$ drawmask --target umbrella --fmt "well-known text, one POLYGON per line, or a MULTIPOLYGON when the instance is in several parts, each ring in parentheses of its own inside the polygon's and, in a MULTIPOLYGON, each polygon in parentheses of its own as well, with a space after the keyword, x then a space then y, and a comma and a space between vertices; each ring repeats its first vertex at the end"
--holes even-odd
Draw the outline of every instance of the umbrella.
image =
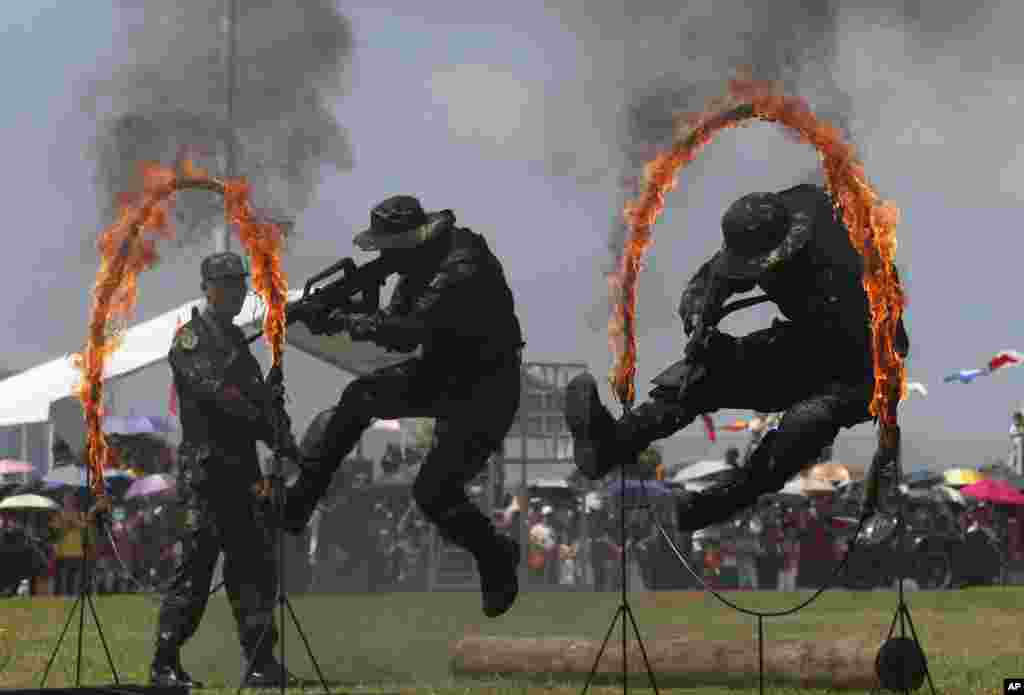
POLYGON ((982 471, 983 475, 988 479, 1005 481, 1018 490, 1024 491, 1024 477, 1006 468, 1001 467, 982 471))
POLYGON ((39 495, 29 494, 23 494, 9 497, 0 502, 0 509, 23 509, 54 510, 60 508, 53 500, 39 495))
POLYGON ((967 507, 967 503, 958 489, 944 485, 940 485, 931 489, 939 502, 949 502, 963 507, 967 507))
POLYGON ((960 492, 964 495, 995 504, 1024 505, 1024 495, 1005 481, 987 479, 964 487, 960 492))
POLYGON ((943 474, 934 471, 926 470, 918 470, 905 475, 903 481, 908 487, 913 488, 929 487, 942 482, 944 478, 943 474))
POLYGON ((677 473, 673 478, 673 482, 678 483, 682 483, 707 477, 707 476, 714 475, 733 469, 722 460, 702 460, 684 468, 677 473))
POLYGON ((162 416, 126 416, 108 415, 103 418, 102 426, 104 434, 118 434, 125 435, 146 434, 167 433, 173 430, 174 426, 171 418, 162 416))
POLYGON ((103 472, 106 485, 111 494, 116 497, 122 497, 127 490, 136 479, 136 475, 132 471, 121 469, 105 469, 103 472))
POLYGON ((806 474, 806 477, 826 482, 835 485, 841 483, 848 483, 852 478, 849 470, 843 464, 836 462, 826 462, 814 465, 806 474))
POLYGON ((945 471, 943 475, 945 480, 946 485, 954 487, 961 487, 979 482, 985 477, 976 470, 961 468, 956 468, 945 471))
POLYGON ((65 465, 53 468, 49 473, 42 478, 42 482, 55 486, 87 487, 87 474, 85 466, 71 465, 65 465))
POLYGON ((831 483, 815 478, 798 476, 786 484, 781 491, 783 493, 802 495, 832 494, 835 490, 831 483))
POLYGON ((125 499, 131 499, 136 497, 145 496, 167 492, 173 490, 176 486, 175 480, 172 476, 165 474, 154 474, 136 480, 130 485, 124 495, 125 499))
MULTIPOLYGON (((671 489, 661 481, 653 480, 637 480, 627 479, 625 482, 625 497, 647 497, 670 496, 673 494, 671 489)), ((618 496, 622 493, 623 482, 619 479, 615 479, 608 484, 605 489, 606 494, 618 496)))
POLYGON ((35 468, 33 464, 11 459, 0 460, 0 475, 13 474, 30 473, 34 472, 35 468))

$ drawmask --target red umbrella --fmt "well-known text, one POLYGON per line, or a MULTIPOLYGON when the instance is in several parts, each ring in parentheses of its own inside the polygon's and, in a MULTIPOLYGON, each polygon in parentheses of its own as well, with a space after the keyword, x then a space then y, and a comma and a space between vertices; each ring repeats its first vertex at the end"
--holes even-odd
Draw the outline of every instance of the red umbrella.
POLYGON ((993 479, 987 479, 964 487, 960 490, 961 494, 996 504, 1024 505, 1024 495, 1006 481, 993 479))

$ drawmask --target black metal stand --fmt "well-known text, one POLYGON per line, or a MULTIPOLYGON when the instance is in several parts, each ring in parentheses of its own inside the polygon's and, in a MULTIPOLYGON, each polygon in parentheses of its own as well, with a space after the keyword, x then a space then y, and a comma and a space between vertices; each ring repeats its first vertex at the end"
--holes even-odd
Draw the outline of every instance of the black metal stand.
POLYGON ((599 664, 617 622, 621 616, 622 622, 621 646, 622 652, 622 687, 624 695, 628 694, 627 629, 627 617, 633 629, 646 667, 650 682, 656 695, 659 693, 655 677, 628 598, 628 558, 625 516, 627 508, 625 501, 625 491, 627 479, 626 468, 624 464, 620 469, 619 513, 620 521, 620 541, 622 549, 620 585, 621 593, 620 604, 614 616, 596 657, 591 671, 584 685, 581 695, 586 695, 596 673, 599 664))
MULTIPOLYGON (((78 627, 75 687, 81 687, 81 672, 85 614, 85 605, 88 605, 116 685, 121 684, 92 598, 94 575, 94 564, 90 557, 91 553, 89 523, 83 530, 83 569, 80 576, 78 595, 69 612, 67 619, 42 676, 40 688, 44 687, 51 668, 76 611, 78 612, 78 627)), ((86 488, 89 492, 85 505, 88 510, 94 501, 91 492, 91 470, 86 466, 86 488)), ((98 528, 101 523, 100 515, 96 515, 95 522, 98 528)))
MULTIPOLYGON (((909 609, 905 601, 904 584, 907 574, 907 562, 901 559, 899 564, 898 587, 898 604, 886 639, 879 651, 876 661, 876 672, 883 687, 893 691, 901 691, 908 694, 920 688, 927 677, 932 694, 936 693, 925 655, 912 620, 909 609), (894 638, 893 636, 898 622, 900 629, 900 637, 894 638), (912 639, 906 636, 908 626, 912 639)), ((904 548, 906 531, 905 516, 905 496, 900 492, 898 511, 898 547, 904 548)), ((902 467, 898 466, 898 479, 902 480, 902 467)))
MULTIPOLYGON (((278 621, 280 626, 279 643, 279 659, 283 672, 279 688, 282 695, 285 691, 288 670, 285 653, 285 609, 287 609, 293 623, 305 647, 307 654, 315 669, 325 695, 330 695, 330 691, 321 669, 312 651, 308 638, 303 630, 290 601, 285 587, 286 571, 284 559, 284 534, 283 523, 285 508, 285 488, 283 472, 283 461, 276 455, 271 458, 274 469, 270 476, 272 517, 275 521, 275 540, 278 562, 278 579, 277 600, 279 616, 278 621)), ((247 663, 238 691, 239 694, 246 687, 245 683, 255 664, 252 657, 247 663)), ((258 654, 260 645, 267 634, 265 630, 259 641, 253 650, 253 658, 258 654)))

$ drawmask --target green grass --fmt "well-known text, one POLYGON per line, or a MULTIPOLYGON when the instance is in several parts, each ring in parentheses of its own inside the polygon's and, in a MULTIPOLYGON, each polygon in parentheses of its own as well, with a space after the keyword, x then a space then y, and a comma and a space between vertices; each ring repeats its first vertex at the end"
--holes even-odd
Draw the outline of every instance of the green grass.
MULTIPOLYGON (((448 642, 467 633, 501 636, 572 636, 601 640, 618 605, 617 593, 524 593, 508 616, 490 622, 481 615, 477 593, 297 595, 291 601, 327 679, 338 684, 331 692, 482 693, 505 695, 546 692, 556 695, 580 692, 580 683, 453 680, 449 674, 448 642)), ((1002 678, 1024 675, 1024 632, 1021 619, 1024 588, 997 588, 952 592, 919 592, 908 594, 908 601, 938 692, 948 695, 1002 693, 1002 678)), ((0 688, 37 688, 73 603, 60 598, 15 598, 0 603, 0 688)), ((832 639, 844 637, 882 640, 887 633, 895 610, 896 595, 890 592, 859 593, 829 592, 799 615, 765 620, 766 638, 832 639)), ((631 600, 644 640, 683 633, 718 640, 752 640, 755 621, 712 602, 698 592, 635 593, 631 600)), ((147 682, 157 605, 151 597, 129 596, 95 596, 94 603, 122 684, 147 682)), ((185 646, 182 659, 193 675, 208 683, 208 693, 234 693, 240 666, 240 654, 233 620, 224 594, 214 595, 196 637, 185 646)), ((114 682, 91 615, 87 610, 81 681, 86 686, 114 682)), ((75 685, 78 617, 76 613, 44 687, 51 688, 75 685)), ((289 619, 286 658, 293 673, 314 680, 315 672, 289 619)), ((775 610, 796 603, 807 594, 755 593, 735 595, 743 606, 775 610)), ((737 695, 757 692, 756 682, 733 688, 713 686, 673 690, 685 695, 737 695)), ((828 691, 769 684, 764 691, 775 695, 822 694, 828 691)), ((597 693, 622 692, 615 683, 591 690, 597 693)), ((305 692, 323 692, 319 686, 308 686, 305 692)))

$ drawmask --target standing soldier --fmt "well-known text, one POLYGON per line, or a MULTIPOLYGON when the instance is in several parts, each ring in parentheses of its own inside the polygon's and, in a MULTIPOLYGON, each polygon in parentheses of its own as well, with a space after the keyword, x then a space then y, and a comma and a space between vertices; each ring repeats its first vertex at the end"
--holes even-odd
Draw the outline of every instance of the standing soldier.
MULTIPOLYGON (((184 518, 181 553, 176 562, 170 585, 160 607, 151 680, 154 685, 203 687, 181 668, 179 649, 196 631, 208 601, 215 565, 221 552, 225 552, 224 581, 238 629, 245 662, 241 679, 246 687, 270 687, 298 682, 272 656, 277 636, 272 614, 278 586, 273 536, 259 511, 254 487, 261 478, 256 440, 275 445, 273 394, 241 331, 232 321, 240 312, 248 290, 243 259, 228 251, 206 257, 201 264, 202 289, 207 299, 204 311, 193 309, 192 318, 179 329, 168 356, 180 402, 180 418, 183 436, 178 455, 178 499, 184 518)), ((283 424, 286 454, 298 453, 288 431, 291 425, 284 413, 275 413, 283 424)))
POLYGON ((522 333, 502 267, 482 236, 457 225, 450 209, 427 214, 414 196, 395 196, 380 203, 371 211, 371 227, 354 240, 365 251, 379 251, 400 277, 389 305, 371 316, 353 317, 338 312, 311 322, 310 330, 321 334, 347 331, 354 340, 367 340, 403 353, 422 347, 422 355, 360 377, 347 386, 335 407, 319 415, 303 438, 301 478, 289 492, 287 516, 295 532, 301 532, 336 471, 374 418, 435 417, 434 444, 413 485, 413 497, 424 514, 448 540, 473 554, 480 574, 484 613, 491 618, 506 613, 518 594, 517 571, 520 549, 516 541, 496 531, 490 519, 468 498, 464 486, 484 469, 490 456, 500 450, 519 409, 522 333))

